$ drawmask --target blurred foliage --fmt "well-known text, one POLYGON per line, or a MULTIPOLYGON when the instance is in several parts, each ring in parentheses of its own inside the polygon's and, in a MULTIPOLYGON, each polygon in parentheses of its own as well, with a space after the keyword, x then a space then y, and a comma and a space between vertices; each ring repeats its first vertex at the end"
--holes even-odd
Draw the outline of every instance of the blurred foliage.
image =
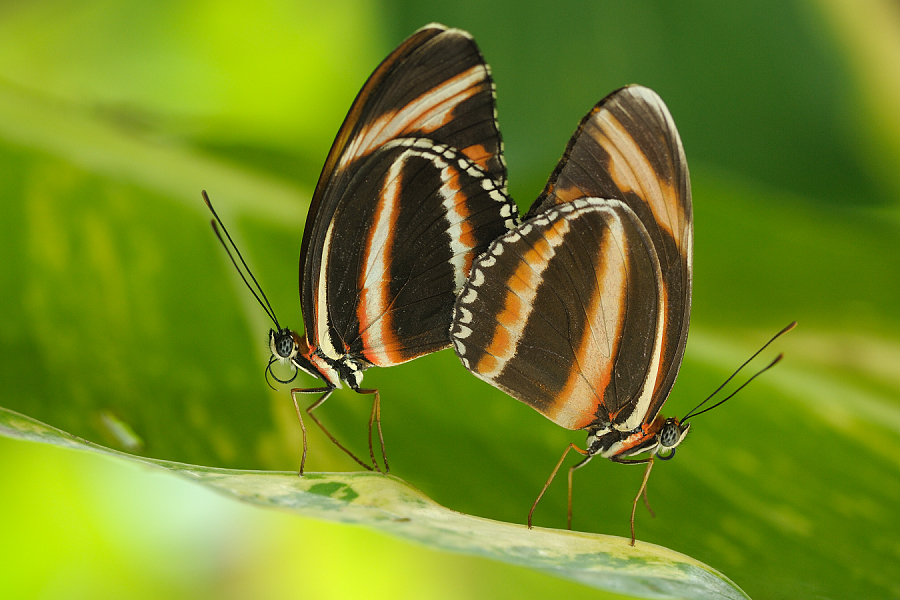
MULTIPOLYGON (((665 413, 684 414, 770 335, 795 318, 801 326, 780 343, 787 360, 722 408, 699 419, 677 459, 654 470, 649 493, 659 518, 638 513, 638 538, 675 549, 719 569, 755 598, 898 596, 900 472, 900 231, 900 124, 900 8, 887 0, 747 3, 571 2, 313 3, 115 2, 45 2, 0 5, 0 382, 0 404, 90 440, 156 458, 227 468, 293 469, 299 461, 299 430, 287 393, 269 391, 263 380, 267 324, 213 238, 198 190, 207 188, 284 323, 298 327, 297 258, 308 199, 332 138, 365 77, 395 44, 426 22, 437 21, 472 31, 494 72, 513 194, 523 207, 538 193, 579 119, 601 96, 626 83, 642 83, 661 93, 677 121, 691 166, 696 221, 694 309, 686 362, 665 413)), ((450 351, 397 367, 367 372, 366 383, 381 388, 386 442, 395 473, 450 509, 519 524, 567 441, 584 441, 465 373, 450 351)), ((575 479, 575 528, 624 536, 640 472, 597 460, 575 479)), ((361 451, 369 406, 353 394, 336 394, 319 413, 339 437, 361 451)), ((84 565, 52 543, 54 530, 21 554, 55 577, 104 578, 103 561, 84 565)), ((311 470, 355 470, 322 436, 311 431, 311 470)), ((556 481, 535 517, 541 526, 564 526, 565 484, 556 481)), ((2 510, 13 522, 40 523, 43 504, 6 494, 2 510)), ((2 464, 20 464, 11 486, 27 494, 41 467, 9 458, 24 446, 4 442, 2 464)), ((536 598, 539 588, 525 575, 510 578, 509 595, 536 598)), ((328 539, 304 539, 326 552, 328 539)), ((375 554, 397 545, 373 541, 375 554)), ((393 575, 417 569, 404 563, 393 575)))

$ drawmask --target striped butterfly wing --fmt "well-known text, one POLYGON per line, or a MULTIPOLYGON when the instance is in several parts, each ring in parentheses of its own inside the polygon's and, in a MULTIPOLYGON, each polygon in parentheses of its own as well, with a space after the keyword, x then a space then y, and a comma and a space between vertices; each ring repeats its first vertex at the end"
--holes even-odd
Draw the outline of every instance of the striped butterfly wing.
POLYGON ((614 407, 617 398, 641 396, 649 385, 640 372, 652 368, 656 331, 662 318, 661 272, 651 238, 634 212, 621 201, 592 198, 580 199, 548 209, 496 240, 477 261, 457 301, 451 334, 455 348, 464 365, 476 375, 531 406, 555 422, 570 429, 581 429, 611 418, 606 407, 614 407), (617 367, 623 361, 629 361, 637 368, 626 370, 617 367))
POLYGON ((322 268, 325 278, 321 285, 327 290, 328 324, 343 345, 336 352, 361 357, 373 365, 385 366, 397 364, 446 347, 450 342, 448 334, 456 293, 462 287, 475 257, 494 239, 514 225, 516 208, 503 191, 500 183, 489 178, 455 149, 424 139, 404 138, 385 145, 354 176, 335 216, 328 243, 333 249, 322 268), (378 202, 359 202, 359 198, 377 198, 378 202))
MULTIPOLYGON (((610 404, 611 413, 617 417, 611 422, 620 429, 629 430, 654 418, 669 395, 681 365, 688 334, 691 295, 693 224, 689 172, 681 141, 673 119, 662 99, 650 89, 634 85, 617 90, 599 102, 580 124, 544 190, 529 211, 528 216, 539 213, 549 207, 583 197, 597 197, 621 200, 635 212, 650 235, 659 260, 663 276, 664 319, 656 334, 661 345, 660 362, 645 372, 644 376, 655 382, 652 400, 646 407, 636 398, 622 405, 610 404)), ((615 369, 629 371, 635 369, 623 357, 615 369)))
POLYGON ((359 94, 334 142, 312 201, 301 250, 301 300, 308 344, 334 359, 348 354, 380 367, 397 364, 450 345, 448 335, 453 303, 474 259, 495 238, 517 223, 517 210, 505 193, 506 173, 500 136, 496 126, 494 92, 489 70, 472 38, 463 31, 428 25, 405 41, 376 69, 359 94))
POLYGON ((636 233, 610 225, 601 237, 616 242, 602 247, 584 236, 594 235, 582 226, 534 279, 532 288, 536 319, 559 319, 556 337, 531 333, 535 326, 527 319, 512 323, 502 304, 470 310, 472 323, 462 322, 468 317, 463 300, 481 295, 479 285, 498 288, 492 301, 519 295, 516 282, 497 275, 499 269, 534 270, 528 252, 506 253, 479 261, 459 299, 451 334, 458 353, 471 371, 539 410, 560 425, 575 429, 598 423, 628 432, 653 419, 668 396, 681 364, 689 322, 692 258, 692 215, 688 171, 681 142, 671 116, 661 99, 652 91, 635 85, 618 90, 600 102, 581 122, 546 187, 527 214, 521 229, 575 202, 605 203, 618 213, 627 213, 636 233), (502 371, 480 372, 480 353, 492 351, 481 339, 463 339, 459 335, 480 330, 517 332, 506 352, 512 352, 502 371), (559 296, 555 304, 539 289, 553 281, 571 281, 571 285, 597 285, 596 292, 574 295, 571 288, 550 287, 559 296), (586 249, 582 261, 558 258, 574 251, 572 245, 586 249), (584 385, 557 387, 564 376, 584 385), (592 342, 584 346, 586 334, 592 342))

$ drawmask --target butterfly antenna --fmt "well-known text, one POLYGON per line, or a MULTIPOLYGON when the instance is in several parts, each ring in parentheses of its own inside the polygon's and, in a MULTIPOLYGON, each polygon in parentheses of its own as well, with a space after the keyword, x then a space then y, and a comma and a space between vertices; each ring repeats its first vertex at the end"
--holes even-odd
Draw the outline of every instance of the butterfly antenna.
POLYGON ((203 198, 215 219, 210 222, 216 235, 245 284, 257 300, 260 305, 274 323, 277 330, 281 329, 274 312, 267 298, 262 289, 230 235, 213 207, 205 189, 202 193, 203 198), (238 265, 229 247, 229 243, 243 266, 243 271, 238 265), (227 245, 219 230, 220 226, 228 241, 227 245), (244 273, 245 270, 255 286, 251 285, 244 273))
POLYGON ((777 364, 783 358, 783 354, 779 354, 770 364, 756 373, 736 390, 724 399, 709 407, 699 410, 703 406, 717 394, 745 367, 764 350, 777 339, 797 326, 797 322, 794 321, 777 333, 748 359, 711 394, 704 400, 687 414, 681 421, 682 424, 689 419, 698 415, 706 412, 720 405, 732 397, 746 386, 754 379, 777 364))

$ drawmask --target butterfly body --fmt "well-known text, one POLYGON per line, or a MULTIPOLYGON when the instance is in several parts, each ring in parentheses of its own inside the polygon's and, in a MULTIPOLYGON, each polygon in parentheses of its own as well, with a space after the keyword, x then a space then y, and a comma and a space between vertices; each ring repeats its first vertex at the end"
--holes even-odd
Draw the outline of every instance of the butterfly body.
POLYGON ((362 381, 362 371, 370 366, 359 359, 348 354, 334 358, 326 356, 317 348, 310 348, 305 339, 289 329, 282 329, 276 332, 273 328, 269 333, 271 353, 282 362, 290 362, 294 367, 303 371, 310 376, 320 379, 333 389, 341 389, 346 381, 353 389, 357 389, 362 381))
POLYGON ((690 423, 682 426, 678 419, 673 417, 667 418, 658 414, 654 420, 631 432, 623 431, 607 426, 600 426, 589 429, 586 447, 590 456, 597 455, 615 462, 633 462, 635 456, 646 453, 659 456, 661 452, 673 449, 682 442, 690 427, 690 423))

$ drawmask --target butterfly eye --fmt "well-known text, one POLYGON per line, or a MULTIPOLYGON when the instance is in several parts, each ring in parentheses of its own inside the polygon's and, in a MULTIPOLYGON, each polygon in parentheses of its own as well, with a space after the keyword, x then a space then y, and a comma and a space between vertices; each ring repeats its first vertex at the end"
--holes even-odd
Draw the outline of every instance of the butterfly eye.
POLYGON ((668 460, 672 458, 675 452, 675 447, 679 445, 684 438, 690 426, 682 427, 680 423, 673 418, 669 418, 665 422, 659 434, 659 443, 660 451, 656 453, 662 460, 668 460))
POLYGON ((670 448, 676 445, 679 436, 678 428, 676 424, 672 422, 667 422, 660 434, 660 445, 666 448, 670 448))
POLYGON ((678 422, 673 419, 667 419, 662 429, 659 434, 659 450, 655 455, 662 460, 669 460, 673 458, 676 452, 676 446, 680 443, 684 436, 686 430, 682 430, 678 422))
POLYGON ((270 348, 273 355, 280 359, 289 359, 296 353, 297 347, 292 332, 288 329, 282 329, 277 332, 270 329, 270 348))

